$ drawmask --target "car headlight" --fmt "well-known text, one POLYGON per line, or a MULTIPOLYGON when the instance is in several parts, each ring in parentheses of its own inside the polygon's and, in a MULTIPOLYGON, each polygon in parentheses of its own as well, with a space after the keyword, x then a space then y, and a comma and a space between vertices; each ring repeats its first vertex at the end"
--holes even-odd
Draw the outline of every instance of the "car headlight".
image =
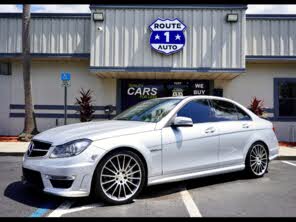
POLYGON ((92 142, 91 140, 87 139, 79 139, 81 140, 77 140, 66 143, 61 145, 55 146, 50 156, 50 158, 58 158, 75 156, 79 154, 85 150, 92 142))

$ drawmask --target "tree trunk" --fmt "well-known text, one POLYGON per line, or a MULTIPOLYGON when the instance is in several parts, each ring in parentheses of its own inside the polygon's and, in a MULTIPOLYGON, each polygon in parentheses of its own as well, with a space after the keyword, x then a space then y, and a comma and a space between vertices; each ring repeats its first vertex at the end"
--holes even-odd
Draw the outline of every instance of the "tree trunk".
POLYGON ((34 134, 38 133, 35 118, 32 97, 31 77, 30 70, 31 66, 30 49, 30 5, 28 4, 24 4, 23 6, 22 25, 22 42, 23 64, 23 70, 24 92, 25 112, 24 127, 23 132, 19 135, 19 139, 23 141, 29 141, 32 137, 34 134))

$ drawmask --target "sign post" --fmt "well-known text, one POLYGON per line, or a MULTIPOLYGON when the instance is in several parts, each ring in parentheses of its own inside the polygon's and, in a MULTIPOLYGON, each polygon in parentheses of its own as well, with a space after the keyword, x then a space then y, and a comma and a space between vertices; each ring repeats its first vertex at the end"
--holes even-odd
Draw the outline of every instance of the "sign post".
POLYGON ((61 74, 62 86, 64 86, 64 125, 67 125, 67 89, 70 85, 71 75, 72 74, 64 72, 62 73, 61 74))

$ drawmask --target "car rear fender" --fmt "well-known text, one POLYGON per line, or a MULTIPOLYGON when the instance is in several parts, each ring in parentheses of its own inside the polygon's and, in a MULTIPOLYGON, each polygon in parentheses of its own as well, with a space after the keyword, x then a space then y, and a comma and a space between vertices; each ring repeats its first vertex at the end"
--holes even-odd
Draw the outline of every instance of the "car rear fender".
POLYGON ((255 142, 262 142, 268 149, 268 153, 271 153, 271 149, 273 149, 277 148, 278 144, 278 142, 276 138, 272 129, 266 128, 264 129, 262 129, 254 131, 245 145, 245 146, 243 150, 243 157, 244 161, 250 148, 255 142))

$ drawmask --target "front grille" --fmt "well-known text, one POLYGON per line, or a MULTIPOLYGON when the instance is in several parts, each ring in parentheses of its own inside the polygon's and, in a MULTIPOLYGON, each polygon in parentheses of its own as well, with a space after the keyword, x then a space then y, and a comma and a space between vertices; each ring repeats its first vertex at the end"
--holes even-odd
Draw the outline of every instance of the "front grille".
POLYGON ((51 146, 51 144, 49 143, 39 141, 35 140, 32 140, 29 148, 27 152, 27 156, 30 157, 37 157, 44 156, 46 155, 48 151, 51 146))
POLYGON ((40 172, 28 169, 23 167, 22 169, 24 180, 25 178, 25 181, 33 185, 34 185, 39 188, 43 189, 44 187, 41 176, 40 172))
POLYGON ((35 140, 32 140, 32 141, 34 144, 34 148, 48 151, 49 147, 50 149, 51 144, 49 143, 39 141, 35 140))

